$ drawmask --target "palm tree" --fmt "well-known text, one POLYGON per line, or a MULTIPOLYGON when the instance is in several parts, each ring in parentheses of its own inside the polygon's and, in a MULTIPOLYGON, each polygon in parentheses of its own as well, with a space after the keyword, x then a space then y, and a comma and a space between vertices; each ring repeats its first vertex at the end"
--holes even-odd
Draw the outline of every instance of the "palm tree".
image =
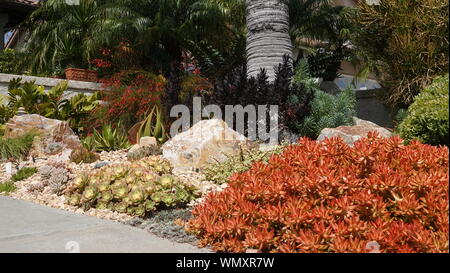
POLYGON ((101 33, 103 29, 103 25, 107 20, 100 11, 99 7, 103 5, 106 0, 80 0, 80 5, 68 5, 66 0, 48 0, 43 2, 41 7, 31 14, 27 25, 30 30, 30 36, 25 48, 28 56, 26 60, 27 65, 31 72, 38 73, 44 73, 53 72, 58 68, 64 68, 67 66, 76 66, 80 68, 87 68, 89 65, 89 60, 97 48, 94 42, 96 34, 101 33))
POLYGON ((292 56, 293 45, 289 33, 289 1, 285 0, 246 0, 247 28, 248 28, 247 39, 247 68, 248 76, 257 76, 262 68, 265 70, 270 81, 275 81, 275 72, 274 68, 283 62, 284 55, 292 56))

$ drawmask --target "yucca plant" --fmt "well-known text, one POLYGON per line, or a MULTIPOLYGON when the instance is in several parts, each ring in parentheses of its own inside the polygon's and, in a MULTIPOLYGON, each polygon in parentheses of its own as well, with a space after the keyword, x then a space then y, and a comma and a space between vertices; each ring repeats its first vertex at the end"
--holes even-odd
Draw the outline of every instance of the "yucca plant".
POLYGON ((95 130, 93 135, 95 144, 95 149, 99 151, 111 151, 124 149, 129 148, 130 144, 126 136, 120 132, 119 127, 120 129, 120 123, 118 123, 117 128, 113 128, 111 124, 103 125, 100 131, 95 130))
POLYGON ((158 105, 155 105, 142 123, 137 134, 138 141, 141 137, 145 137, 147 136, 151 137, 155 137, 157 141, 161 143, 165 141, 167 137, 164 126, 163 116, 162 111, 158 105))

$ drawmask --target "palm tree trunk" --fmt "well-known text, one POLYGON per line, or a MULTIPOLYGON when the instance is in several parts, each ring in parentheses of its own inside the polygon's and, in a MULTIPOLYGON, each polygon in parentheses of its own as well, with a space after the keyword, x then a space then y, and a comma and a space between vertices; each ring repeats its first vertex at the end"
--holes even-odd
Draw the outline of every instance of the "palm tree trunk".
POLYGON ((247 70, 248 76, 256 76, 262 68, 265 69, 269 78, 269 81, 273 82, 275 78, 274 67, 283 62, 283 56, 286 55, 292 56, 292 52, 293 48, 289 33, 289 9, 287 0, 246 0, 247 24, 248 31, 247 38, 247 70))

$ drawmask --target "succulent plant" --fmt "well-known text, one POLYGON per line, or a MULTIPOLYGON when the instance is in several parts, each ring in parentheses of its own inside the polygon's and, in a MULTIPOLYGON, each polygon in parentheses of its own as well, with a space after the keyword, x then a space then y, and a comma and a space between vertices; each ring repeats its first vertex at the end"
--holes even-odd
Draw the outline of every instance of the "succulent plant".
POLYGON ((134 215, 140 217, 141 217, 145 216, 146 212, 146 208, 142 205, 140 206, 134 207, 134 215))
POLYGON ((102 193, 100 199, 100 200, 105 202, 109 202, 113 199, 113 195, 111 191, 106 191, 102 193))
POLYGON ((122 199, 126 197, 128 195, 129 191, 128 187, 126 186, 119 186, 113 190, 114 197, 119 198, 117 199, 122 199))
POLYGON ((101 209, 103 210, 108 209, 108 203, 106 202, 101 201, 97 203, 96 207, 97 209, 101 209))
POLYGON ((146 211, 148 212, 153 211, 156 209, 156 205, 155 202, 151 201, 152 200, 148 200, 144 202, 144 206, 146 211))
POLYGON ((140 203, 144 201, 145 197, 144 191, 138 189, 133 191, 132 191, 129 196, 131 202, 135 204, 140 203))
POLYGON ((85 163, 90 164, 88 163, 93 163, 99 160, 100 158, 100 156, 94 152, 90 151, 84 147, 79 149, 73 150, 70 156, 70 161, 76 163, 76 164, 85 163))
POLYGON ((174 177, 169 175, 164 175, 166 176, 162 176, 159 180, 159 183, 163 188, 168 189, 172 188, 172 187, 174 183, 174 177))
POLYGON ((83 175, 77 177, 73 180, 72 184, 75 188, 76 189, 81 192, 83 191, 87 184, 87 176, 83 175))
POLYGON ((56 165, 48 165, 44 166, 39 169, 39 175, 40 173, 42 179, 46 181, 48 186, 53 193, 58 194, 58 195, 62 193, 65 188, 66 185, 70 179, 70 172, 67 168, 62 165, 54 164, 56 165))
POLYGON ((127 212, 128 204, 127 204, 123 202, 119 203, 118 203, 114 206, 114 210, 120 213, 125 213, 127 212))
POLYGON ((92 186, 87 186, 84 191, 83 194, 83 200, 87 201, 91 201, 95 199, 98 193, 96 188, 92 186))
POLYGON ((81 195, 79 194, 74 194, 70 195, 70 196, 68 200, 68 204, 72 206, 79 206, 81 201, 81 195))
POLYGON ((128 163, 112 166, 108 166, 97 170, 89 174, 79 176, 73 181, 72 186, 69 190, 73 194, 77 194, 78 197, 69 196, 68 202, 87 210, 92 207, 96 208, 107 209, 136 216, 142 217, 149 213, 154 211, 159 207, 171 207, 185 204, 193 198, 193 189, 190 188, 178 182, 175 177, 171 175, 171 167, 169 162, 156 157, 149 157, 132 163, 128 163))

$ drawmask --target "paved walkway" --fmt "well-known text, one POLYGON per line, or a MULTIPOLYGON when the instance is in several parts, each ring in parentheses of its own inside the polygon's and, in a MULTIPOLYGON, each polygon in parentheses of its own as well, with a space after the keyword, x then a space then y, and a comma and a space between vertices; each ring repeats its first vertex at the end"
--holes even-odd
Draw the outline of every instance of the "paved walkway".
POLYGON ((112 253, 116 252, 123 253, 129 252, 134 253, 197 253, 208 252, 204 249, 199 249, 191 245, 175 243, 151 234, 143 230, 115 222, 77 214, 6 197, 0 195, 0 252, 27 253, 45 252, 58 253, 70 252, 93 253, 112 253))

